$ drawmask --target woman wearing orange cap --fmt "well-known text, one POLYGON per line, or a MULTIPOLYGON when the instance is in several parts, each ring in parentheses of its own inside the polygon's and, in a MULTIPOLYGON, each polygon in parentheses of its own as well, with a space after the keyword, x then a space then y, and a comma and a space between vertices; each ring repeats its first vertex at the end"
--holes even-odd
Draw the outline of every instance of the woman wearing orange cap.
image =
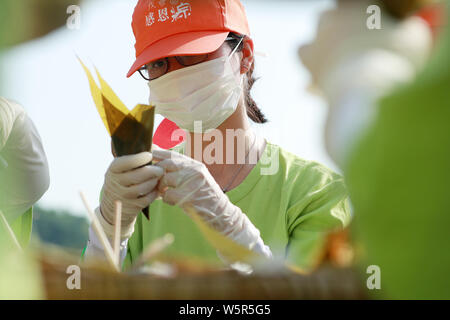
MULTIPOLYGON (((168 254, 201 258, 213 262, 228 261, 227 257, 212 247, 203 237, 189 216, 184 211, 189 207, 194 207, 200 217, 213 228, 242 245, 268 258, 279 257, 304 270, 312 269, 320 261, 328 232, 347 226, 350 219, 345 186, 341 177, 318 163, 303 160, 258 136, 251 127, 249 119, 257 123, 265 123, 266 119, 249 94, 253 83, 253 46, 244 9, 239 0, 207 0, 160 1, 140 0, 136 6, 132 24, 136 40, 136 60, 127 76, 139 71, 150 87, 150 103, 156 106, 156 111, 175 123, 187 133, 186 141, 171 150, 153 149, 152 153, 146 153, 116 158, 106 173, 102 199, 96 213, 108 235, 113 236, 114 201, 121 200, 123 205, 122 232, 122 256, 127 266, 134 262, 151 241, 169 233, 175 235, 175 241, 168 250, 168 254), (143 219, 139 213, 150 204, 151 221, 143 219), (147 165, 152 159, 156 165, 147 165)), ((103 251, 91 229, 86 255, 100 255, 103 251)))

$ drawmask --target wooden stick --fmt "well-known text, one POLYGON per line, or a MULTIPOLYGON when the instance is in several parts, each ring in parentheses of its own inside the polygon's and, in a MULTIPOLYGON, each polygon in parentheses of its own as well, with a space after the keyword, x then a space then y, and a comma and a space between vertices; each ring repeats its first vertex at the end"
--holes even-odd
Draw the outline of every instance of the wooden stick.
POLYGON ((0 219, 11 239, 16 248, 21 252, 23 251, 14 233, 2 211, 0 209, 0 219))
POLYGON ((121 231, 121 227, 122 207, 122 202, 116 200, 115 205, 115 210, 116 208, 115 217, 115 225, 114 240, 113 245, 114 243, 114 255, 116 263, 116 264, 120 270, 120 249, 121 231))
POLYGON ((157 255, 160 253, 173 243, 175 237, 171 234, 167 234, 161 238, 157 239, 150 244, 148 246, 135 264, 134 263, 133 269, 136 269, 144 265, 157 255))
POLYGON ((120 270, 117 265, 115 261, 113 250, 109 241, 102 227, 95 214, 90 207, 85 196, 83 192, 80 192, 80 195, 86 209, 92 221, 92 224, 94 231, 96 234, 103 247, 107 260, 112 267, 115 271, 120 272, 120 270))

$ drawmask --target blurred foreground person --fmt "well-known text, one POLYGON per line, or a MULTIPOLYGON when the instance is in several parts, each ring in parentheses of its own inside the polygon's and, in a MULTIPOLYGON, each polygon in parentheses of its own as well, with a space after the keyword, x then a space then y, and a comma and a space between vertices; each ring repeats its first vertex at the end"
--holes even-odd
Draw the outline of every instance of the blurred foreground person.
MULTIPOLYGON (((49 187, 49 174, 47 160, 41 140, 37 130, 21 105, 0 97, 0 208, 13 227, 21 244, 26 246, 30 238, 32 218, 31 206, 39 200, 49 187)), ((69 5, 78 3, 78 0, 40 1, 26 0, 22 1, 8 0, 1 0, 0 5, 0 48, 6 50, 10 47, 42 36, 66 24, 67 18, 66 10, 69 5), (16 23, 20 20, 28 23, 16 23)))
MULTIPOLYGON (((431 30, 423 19, 411 15, 411 11, 420 6, 423 1, 360 1, 338 0, 336 8, 324 12, 320 18, 316 38, 312 43, 304 45, 299 49, 300 58, 311 74, 311 82, 310 89, 319 94, 325 99, 329 106, 325 135, 326 148, 331 157, 342 169, 352 148, 376 114, 376 99, 386 94, 398 85, 410 81, 423 66, 429 55, 432 44, 431 30), (373 8, 373 4, 377 4, 380 9, 380 29, 370 30, 367 24, 369 17, 368 8, 373 8)), ((345 232, 332 235, 328 242, 328 253, 330 261, 339 265, 350 265, 354 257, 354 250, 348 242, 349 235, 345 232)))
MULTIPOLYGON (((357 55, 340 67, 343 71, 330 73, 330 80, 324 73, 321 84, 330 92, 326 96, 337 120, 330 119, 328 130, 335 132, 336 137, 329 137, 329 149, 344 170, 355 213, 355 239, 361 247, 361 265, 364 271, 371 265, 379 267, 380 287, 374 293, 383 298, 406 299, 450 299, 450 278, 447 273, 450 268, 450 240, 448 233, 450 222, 450 198, 447 191, 450 178, 450 93, 450 34, 447 25, 445 32, 438 37, 437 50, 422 71, 421 68, 430 46, 430 37, 417 18, 410 18, 398 23, 398 27, 415 20, 416 27, 399 37, 398 29, 391 29, 392 44, 397 50, 374 50, 365 57, 357 55), (374 63, 360 63, 383 53, 386 58, 374 63), (336 74, 343 83, 339 85, 334 78, 336 74), (345 69, 348 76, 347 81, 343 75, 345 69), (359 82, 355 85, 355 76, 359 82)), ((361 40, 360 38, 347 47, 348 52, 357 51, 361 40)))
POLYGON ((49 184, 49 174, 47 161, 40 137, 34 125, 20 105, 0 97, 0 225, 0 299, 29 299, 42 298, 42 287, 38 267, 33 259, 28 255, 23 253, 30 241, 32 225, 32 205, 38 201, 48 188, 49 184))
POLYGON ((49 173, 47 161, 43 146, 37 130, 23 108, 18 104, 0 97, 0 209, 12 225, 22 247, 27 245, 31 235, 32 209, 33 204, 39 200, 49 187, 49 173))
MULTIPOLYGON (((41 299, 45 297, 39 266, 26 247, 30 239, 32 223, 32 205, 45 193, 49 185, 49 175, 47 162, 41 140, 34 125, 20 105, 0 97, 0 210, 11 226, 15 237, 22 250, 15 246, 4 224, 0 223, 0 299, 41 299)), ((0 5, 0 48, 4 51, 8 48, 44 35, 56 29, 65 24, 67 19, 66 8, 71 4, 78 4, 78 0, 39 1, 29 0, 19 1, 13 0, 1 0, 0 5)), ((0 88, 3 81, 8 79, 0 79, 0 88)))
POLYGON ((409 299, 450 299, 450 277, 448 273, 450 269, 450 239, 449 235, 450 219, 450 198, 448 194, 448 182, 450 178, 450 85, 450 34, 447 30, 440 39, 439 48, 427 67, 413 83, 398 90, 391 96, 385 98, 380 101, 377 119, 355 148, 345 170, 356 213, 356 230, 366 249, 366 264, 376 264, 381 268, 382 289, 380 293, 390 298, 409 299))

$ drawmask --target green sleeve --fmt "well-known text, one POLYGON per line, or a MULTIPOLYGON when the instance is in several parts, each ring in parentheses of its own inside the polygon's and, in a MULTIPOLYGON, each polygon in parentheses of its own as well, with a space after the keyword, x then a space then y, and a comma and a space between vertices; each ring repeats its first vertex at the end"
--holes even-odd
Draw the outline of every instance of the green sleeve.
POLYGON ((23 249, 24 248, 27 247, 29 243, 31 238, 32 227, 32 223, 33 211, 31 207, 29 210, 28 210, 18 218, 11 224, 11 227, 15 234, 19 243, 23 249))
MULTIPOLYGON (((412 83, 398 89, 390 95, 379 101, 377 118, 354 149, 345 170, 349 188, 356 215, 352 228, 354 232, 354 239, 362 249, 360 267, 365 269, 369 265, 376 264, 382 271, 380 293, 383 299, 450 299, 450 254, 449 228, 450 222, 450 199, 448 190, 450 178, 450 30, 447 25, 447 32, 442 34, 434 55, 425 69, 412 83)), ((446 1, 448 11, 450 8, 450 1, 446 1)), ((449 10, 446 19, 450 19, 449 10)))
POLYGON ((329 233, 346 227, 349 223, 351 219, 349 202, 345 185, 342 177, 328 169, 316 163, 311 163, 308 167, 303 170, 299 174, 294 181, 298 181, 291 190, 292 194, 292 201, 287 213, 287 224, 289 236, 289 241, 287 249, 287 262, 306 271, 310 270, 314 268, 323 254, 329 233))

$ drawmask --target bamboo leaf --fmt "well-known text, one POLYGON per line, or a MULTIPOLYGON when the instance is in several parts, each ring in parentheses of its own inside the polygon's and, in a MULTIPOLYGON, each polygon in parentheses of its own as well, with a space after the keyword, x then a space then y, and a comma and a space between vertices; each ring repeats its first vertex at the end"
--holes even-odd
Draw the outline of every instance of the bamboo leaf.
POLYGON ((205 223, 197 213, 194 208, 190 207, 185 207, 185 209, 196 224, 205 237, 210 243, 213 247, 217 249, 222 255, 233 262, 242 262, 251 264, 257 261, 262 259, 262 257, 256 253, 248 249, 232 240, 218 232, 205 223))

